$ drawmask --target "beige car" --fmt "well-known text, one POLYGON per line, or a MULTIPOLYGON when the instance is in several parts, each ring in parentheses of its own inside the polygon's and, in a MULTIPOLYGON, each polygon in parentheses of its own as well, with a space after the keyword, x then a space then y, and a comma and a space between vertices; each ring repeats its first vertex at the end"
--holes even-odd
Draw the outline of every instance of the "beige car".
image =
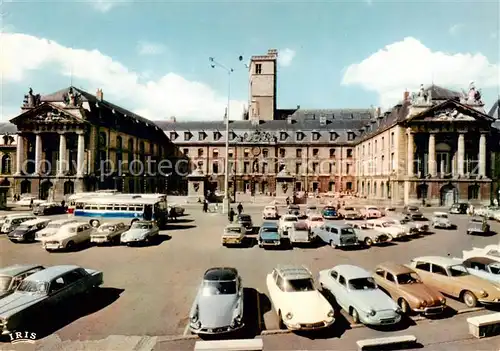
POLYGON ((340 217, 346 220, 354 220, 361 219, 362 217, 361 213, 353 207, 349 206, 345 206, 347 207, 343 207, 338 210, 338 215, 339 213, 340 217))
POLYGON ((277 219, 279 218, 279 214, 277 206, 271 205, 264 207, 264 209, 262 215, 262 219, 266 220, 267 219, 277 219))
POLYGON ((426 316, 439 314, 443 312, 446 306, 446 300, 440 292, 433 288, 424 284, 416 272, 406 266, 388 261, 387 263, 379 264, 376 268, 373 276, 378 286, 396 301, 406 315, 412 312, 421 313, 426 316))
POLYGON ((494 284, 470 274, 465 266, 459 261, 450 258, 434 256, 429 256, 425 257, 419 257, 412 260, 409 266, 417 272, 425 284, 443 293, 462 300, 468 307, 475 307, 478 302, 485 304, 500 304, 500 287, 494 284))

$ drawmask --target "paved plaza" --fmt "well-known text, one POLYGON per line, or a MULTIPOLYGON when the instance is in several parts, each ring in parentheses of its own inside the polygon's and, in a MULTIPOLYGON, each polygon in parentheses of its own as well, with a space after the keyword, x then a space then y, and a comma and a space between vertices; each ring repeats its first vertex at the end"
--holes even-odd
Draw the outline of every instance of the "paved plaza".
MULTIPOLYGON (((37 325, 38 336, 46 338, 32 347, 47 346, 57 340, 59 344, 77 340, 101 340, 114 336, 129 336, 129 341, 138 336, 159 337, 142 343, 144 349, 150 349, 156 344, 155 350, 185 348, 179 345, 159 341, 188 334, 188 314, 202 276, 206 269, 215 266, 229 266, 237 268, 243 279, 245 290, 245 300, 246 330, 243 337, 253 337, 262 333, 271 334, 278 329, 278 319, 270 304, 265 283, 266 275, 278 264, 304 264, 315 274, 321 270, 340 264, 355 264, 370 270, 377 264, 388 260, 406 263, 413 257, 425 255, 461 256, 461 250, 499 243, 498 235, 486 236, 469 236, 465 234, 466 216, 452 216, 452 221, 459 226, 457 231, 437 230, 433 233, 412 240, 357 250, 335 250, 328 246, 317 245, 289 250, 262 250, 256 245, 240 248, 226 248, 221 245, 221 234, 228 220, 224 215, 201 212, 201 208, 194 206, 187 209, 188 215, 170 224, 168 230, 164 231, 158 243, 149 247, 125 247, 121 246, 87 247, 75 252, 48 253, 38 244, 15 244, 10 242, 5 235, 0 236, 0 254, 2 266, 18 263, 37 263, 46 265, 73 264, 104 271, 104 286, 87 301, 75 304, 74 308, 65 310, 37 325)), ((322 349, 334 347, 324 340, 335 340, 335 347, 343 349, 353 346, 355 339, 400 333, 425 325, 438 325, 447 328, 454 323, 458 323, 464 331, 457 338, 468 338, 464 320, 459 321, 469 314, 464 304, 448 297, 449 312, 444 317, 431 321, 417 318, 389 331, 352 326, 349 316, 338 315, 335 327, 318 335, 266 335, 267 349, 322 349), (350 340, 350 346, 341 344, 343 339, 350 340)), ((261 208, 253 206, 244 212, 252 215, 256 227, 262 222, 260 215, 261 208)), ((133 349, 119 342, 109 349, 118 350, 133 349)), ((500 223, 490 221, 493 232, 500 232, 500 223)), ((425 344, 426 333, 419 331, 419 341, 425 344)), ((5 343, 0 345, 0 349, 11 345, 5 343)), ((187 345, 191 345, 195 340, 186 340, 187 345)))

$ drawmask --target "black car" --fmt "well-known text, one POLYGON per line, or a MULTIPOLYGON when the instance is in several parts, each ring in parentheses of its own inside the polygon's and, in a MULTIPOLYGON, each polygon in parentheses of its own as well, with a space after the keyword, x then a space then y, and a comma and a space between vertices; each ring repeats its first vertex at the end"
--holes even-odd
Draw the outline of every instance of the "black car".
POLYGON ((244 214, 239 214, 237 218, 237 223, 243 226, 245 229, 247 233, 252 233, 254 229, 253 227, 253 223, 250 215, 244 214))
POLYGON ((36 215, 51 215, 62 214, 66 213, 66 208, 56 203, 42 203, 33 209, 33 214, 36 215))
POLYGON ((467 214, 467 211, 469 207, 469 204, 465 203, 456 203, 452 205, 449 210, 449 213, 454 214, 467 214))
POLYGON ((15 229, 8 234, 8 238, 13 242, 35 242, 36 233, 40 230, 46 227, 50 220, 46 219, 47 220, 41 219, 34 219, 22 223, 15 229))

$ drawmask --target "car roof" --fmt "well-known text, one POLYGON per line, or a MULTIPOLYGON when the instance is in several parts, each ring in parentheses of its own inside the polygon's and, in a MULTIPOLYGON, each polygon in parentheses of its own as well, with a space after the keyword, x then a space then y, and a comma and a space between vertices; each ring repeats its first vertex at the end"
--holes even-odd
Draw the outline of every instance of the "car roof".
POLYGON ((77 220, 69 218, 64 218, 66 219, 62 219, 52 220, 50 224, 63 224, 69 222, 74 222, 77 220))
POLYGON ((396 275, 413 272, 414 271, 410 268, 404 265, 393 262, 384 262, 376 266, 376 268, 382 269, 394 275, 396 275))
POLYGON ((237 269, 230 267, 215 267, 208 269, 204 274, 203 279, 209 281, 231 281, 235 280, 238 276, 238 272, 237 269))
POLYGON ((52 266, 40 271, 33 274, 26 278, 26 279, 34 281, 49 281, 60 276, 61 275, 73 270, 81 268, 80 266, 72 265, 59 265, 55 266, 52 266))
POLYGON ((308 279, 312 278, 312 275, 308 268, 302 265, 283 264, 285 265, 278 265, 276 268, 277 271, 284 279, 288 280, 303 279, 308 279))
POLYGON ((433 214, 437 216, 438 215, 448 215, 448 213, 444 212, 434 212, 433 214))
POLYGON ((13 277, 25 272, 34 268, 41 267, 43 268, 43 266, 35 264, 16 264, 14 265, 9 266, 1 268, 0 269, 0 275, 9 276, 13 277))
POLYGON ((10 215, 7 215, 7 218, 11 219, 22 218, 28 217, 32 217, 36 218, 35 215, 31 214, 14 214, 10 215))
POLYGON ((267 221, 262 223, 261 228, 265 227, 268 228, 277 228, 277 224, 273 222, 272 222, 267 221))
POLYGON ((68 223, 63 226, 66 228, 68 228, 77 227, 81 225, 88 224, 87 222, 70 222, 72 223, 68 223))
POLYGON ((349 224, 343 223, 335 223, 327 222, 329 223, 325 223, 325 225, 331 228, 331 227, 339 229, 348 228, 352 228, 349 224))
POLYGON ((371 275, 368 271, 361 267, 352 265, 345 264, 343 265, 338 265, 332 268, 332 270, 334 270, 343 276, 347 279, 353 279, 360 278, 371 277, 371 275))
POLYGON ((298 222, 294 224, 294 228, 298 230, 308 230, 308 226, 305 222, 301 221, 298 222))
POLYGON ((37 219, 29 220, 24 222, 23 225, 35 225, 41 223, 49 222, 52 220, 48 219, 38 218, 37 219))
POLYGON ((498 261, 487 257, 470 257, 464 260, 464 264, 471 262, 475 262, 487 265, 500 264, 498 261))
POLYGON ((421 261, 439 265, 442 266, 448 266, 455 265, 459 262, 451 258, 438 256, 421 256, 423 257, 419 257, 412 259, 413 262, 417 261, 421 261))

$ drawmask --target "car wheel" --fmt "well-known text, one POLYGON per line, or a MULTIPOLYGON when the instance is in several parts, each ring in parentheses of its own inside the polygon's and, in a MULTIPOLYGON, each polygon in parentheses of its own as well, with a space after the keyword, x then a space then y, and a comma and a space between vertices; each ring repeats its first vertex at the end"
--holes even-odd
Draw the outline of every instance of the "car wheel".
POLYGON ((372 239, 367 237, 367 238, 364 239, 364 243, 366 247, 367 246, 369 247, 373 245, 373 241, 372 239))
POLYGON ((73 250, 75 245, 73 241, 69 241, 66 245, 66 249, 69 251, 73 250))
POLYGON ((464 303, 470 308, 476 307, 477 303, 477 298, 472 292, 468 291, 464 291, 462 294, 462 298, 464 303))
POLYGON ((403 313, 406 315, 410 314, 411 310, 411 309, 408 302, 404 299, 403 298, 399 300, 399 303, 398 303, 403 313))
POLYGON ((332 240, 330 240, 330 243, 329 243, 332 248, 335 249, 337 248, 337 244, 336 246, 332 240))
POLYGON ((278 312, 279 324, 279 329, 282 330, 287 329, 286 325, 285 324, 283 321, 281 311, 278 312))
POLYGON ((351 314, 353 321, 354 324, 358 324, 360 322, 359 317, 359 315, 356 309, 355 308, 351 308, 351 314))
POLYGON ((100 224, 99 220, 94 219, 90 221, 89 224, 94 228, 98 228, 100 224))

